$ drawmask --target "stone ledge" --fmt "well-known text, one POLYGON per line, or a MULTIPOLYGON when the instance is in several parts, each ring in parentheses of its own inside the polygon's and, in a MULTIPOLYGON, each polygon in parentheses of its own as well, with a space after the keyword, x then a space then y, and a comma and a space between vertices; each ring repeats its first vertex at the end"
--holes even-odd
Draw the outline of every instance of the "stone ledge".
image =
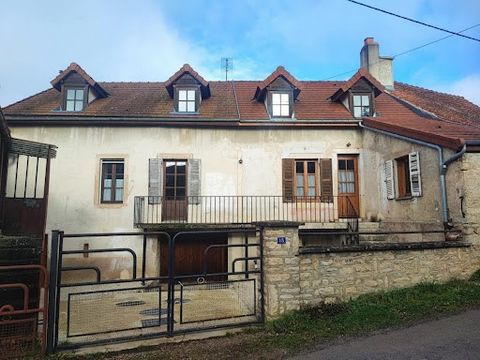
POLYGON ((303 222, 285 221, 266 221, 264 222, 257 222, 253 223, 261 227, 274 228, 298 228, 299 226, 304 224, 303 222))
POLYGON ((351 245, 343 246, 329 246, 303 247, 299 248, 299 255, 322 253, 335 253, 358 252, 387 251, 406 251, 435 249, 454 248, 464 248, 472 246, 470 243, 464 242, 457 242, 438 241, 434 242, 394 243, 370 244, 351 245))

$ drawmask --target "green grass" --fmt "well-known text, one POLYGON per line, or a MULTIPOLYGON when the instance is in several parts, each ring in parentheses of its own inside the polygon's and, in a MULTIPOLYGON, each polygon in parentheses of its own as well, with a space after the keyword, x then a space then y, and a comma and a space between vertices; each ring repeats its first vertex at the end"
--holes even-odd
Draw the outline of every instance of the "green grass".
POLYGON ((193 358, 210 359, 233 358, 256 358, 275 359, 307 348, 318 342, 325 342, 339 337, 365 335, 377 330, 408 325, 416 322, 441 316, 480 306, 480 271, 470 281, 455 280, 444 284, 423 283, 413 287, 365 295, 343 303, 323 304, 288 313, 276 320, 267 322, 264 328, 246 330, 242 333, 218 339, 212 339, 178 344, 162 345, 146 350, 124 353, 95 355, 86 357, 76 357, 80 359, 146 359, 193 358))

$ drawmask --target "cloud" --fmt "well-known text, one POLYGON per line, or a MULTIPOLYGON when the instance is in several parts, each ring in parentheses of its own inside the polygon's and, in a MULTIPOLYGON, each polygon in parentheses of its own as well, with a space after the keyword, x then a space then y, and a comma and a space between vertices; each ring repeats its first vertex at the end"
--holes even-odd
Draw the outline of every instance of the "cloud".
POLYGON ((480 74, 472 74, 465 77, 453 83, 449 88, 450 93, 462 96, 480 107, 480 74))

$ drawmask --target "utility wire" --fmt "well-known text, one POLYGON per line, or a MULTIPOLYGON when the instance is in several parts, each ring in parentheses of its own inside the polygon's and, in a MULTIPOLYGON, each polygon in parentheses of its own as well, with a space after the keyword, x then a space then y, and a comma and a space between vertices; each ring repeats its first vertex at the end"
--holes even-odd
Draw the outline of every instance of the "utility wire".
POLYGON ((432 28, 458 36, 475 41, 480 42, 480 39, 464 35, 463 35, 459 32, 455 32, 442 28, 422 22, 417 20, 400 15, 391 12, 375 7, 369 5, 353 0, 346 0, 352 3, 372 9, 377 11, 397 17, 405 20, 425 26, 432 28))
MULTIPOLYGON (((394 59, 398 57, 412 52, 421 49, 425 47, 436 43, 451 37, 456 36, 453 34, 451 34, 424 44, 404 51, 392 56, 394 59)), ((351 73, 358 70, 358 68, 357 68, 337 74, 324 79, 322 80, 324 81, 328 80, 344 75, 351 73)), ((457 33, 460 34, 464 32, 474 28, 480 26, 480 23, 479 23, 462 30, 457 33)), ((372 64, 376 64, 380 62, 380 60, 373 63, 372 64)))

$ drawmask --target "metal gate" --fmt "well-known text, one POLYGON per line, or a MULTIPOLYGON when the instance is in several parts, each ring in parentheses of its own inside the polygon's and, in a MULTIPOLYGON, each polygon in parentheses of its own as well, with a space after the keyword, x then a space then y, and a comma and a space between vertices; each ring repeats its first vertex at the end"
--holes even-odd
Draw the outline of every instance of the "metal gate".
POLYGON ((246 229, 169 232, 159 231, 141 232, 67 234, 61 231, 53 231, 52 238, 47 349, 49 353, 62 349, 71 349, 89 345, 97 345, 114 342, 134 341, 189 332, 249 325, 264 322, 263 273, 263 241, 261 232, 257 228, 246 229), (200 236, 207 241, 201 254, 202 270, 189 273, 176 271, 176 250, 185 239, 200 236), (227 265, 223 271, 208 269, 208 259, 218 250, 226 254, 227 265), (160 274, 158 247, 160 241, 168 242, 168 274, 160 274), (208 243, 208 237, 223 234, 229 239, 225 244, 208 243))

